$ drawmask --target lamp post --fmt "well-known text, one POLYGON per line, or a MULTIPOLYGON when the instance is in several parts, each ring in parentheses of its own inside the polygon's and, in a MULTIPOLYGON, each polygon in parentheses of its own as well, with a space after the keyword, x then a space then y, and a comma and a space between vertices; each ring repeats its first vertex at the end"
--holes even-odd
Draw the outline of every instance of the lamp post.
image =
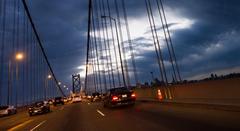
POLYGON ((120 44, 118 33, 117 24, 116 19, 115 19, 110 16, 102 16, 100 17, 104 19, 108 18, 109 18, 109 19, 114 21, 116 33, 118 45, 118 48, 120 60, 122 75, 123 79, 124 87, 127 87, 125 77, 123 66, 122 57, 121 53, 120 44))
POLYGON ((48 79, 49 81, 52 77, 53 76, 49 74, 46 79, 45 82, 46 86, 45 84, 45 100, 47 100, 47 93, 48 83, 48 79))
MULTIPOLYGON (((16 87, 18 86, 19 76, 18 77, 19 71, 18 62, 21 62, 24 58, 24 54, 20 52, 18 52, 18 54, 17 52, 15 56, 16 66, 16 84, 17 82, 16 87)), ((18 89, 16 89, 16 102, 15 100, 16 104, 16 108, 17 107, 18 101, 18 89)), ((10 62, 9 64, 11 64, 11 59, 10 62)))

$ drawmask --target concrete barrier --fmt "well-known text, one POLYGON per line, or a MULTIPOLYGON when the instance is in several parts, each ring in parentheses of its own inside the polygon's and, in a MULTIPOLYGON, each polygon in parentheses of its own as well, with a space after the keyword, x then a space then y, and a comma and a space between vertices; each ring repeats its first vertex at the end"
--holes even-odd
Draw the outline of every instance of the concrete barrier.
POLYGON ((162 87, 154 88, 134 89, 135 92, 137 96, 138 100, 150 100, 167 102, 171 102, 192 103, 210 104, 223 105, 229 105, 240 106, 240 78, 236 78, 234 79, 207 81, 196 83, 181 84, 179 85, 173 85, 166 88, 162 87))

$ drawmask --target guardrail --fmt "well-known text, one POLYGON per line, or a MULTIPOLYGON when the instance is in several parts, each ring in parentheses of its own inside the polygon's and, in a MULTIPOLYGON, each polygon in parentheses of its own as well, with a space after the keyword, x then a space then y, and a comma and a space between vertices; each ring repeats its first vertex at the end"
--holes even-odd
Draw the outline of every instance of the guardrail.
POLYGON ((197 83, 191 83, 185 84, 173 85, 166 87, 144 88, 138 88, 134 89, 134 90, 137 95, 138 100, 147 100, 165 102, 172 102, 189 103, 210 104, 221 105, 225 105, 240 106, 240 78, 235 78, 233 79, 221 80, 205 81, 197 83))

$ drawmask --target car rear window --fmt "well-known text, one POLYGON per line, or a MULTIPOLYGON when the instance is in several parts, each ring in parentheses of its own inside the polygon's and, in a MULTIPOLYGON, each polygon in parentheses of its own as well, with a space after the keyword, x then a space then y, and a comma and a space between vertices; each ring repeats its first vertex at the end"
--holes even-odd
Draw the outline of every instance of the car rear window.
POLYGON ((126 93, 131 92, 126 88, 114 88, 116 89, 111 89, 110 92, 113 93, 126 93))
POLYGON ((61 100, 63 98, 59 97, 56 97, 55 100, 61 100))
POLYGON ((36 102, 35 105, 37 106, 41 106, 45 103, 41 102, 36 102))

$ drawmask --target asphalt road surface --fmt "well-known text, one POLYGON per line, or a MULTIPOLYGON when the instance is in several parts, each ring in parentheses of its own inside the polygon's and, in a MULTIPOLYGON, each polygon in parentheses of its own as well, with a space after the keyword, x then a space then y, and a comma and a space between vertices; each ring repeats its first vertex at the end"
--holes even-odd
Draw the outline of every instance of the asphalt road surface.
POLYGON ((51 112, 47 114, 29 117, 26 111, 20 112, 16 115, 5 117, 0 118, 0 131, 10 130, 29 131, 27 130, 35 131, 33 130, 40 131, 209 131, 220 131, 224 130, 229 131, 233 130, 240 131, 240 112, 236 112, 219 110, 202 108, 191 107, 187 107, 176 105, 167 105, 156 103, 144 103, 138 102, 135 106, 131 106, 111 109, 107 108, 103 108, 102 103, 97 103, 81 102, 83 103, 68 104, 63 106, 53 107, 51 112))

